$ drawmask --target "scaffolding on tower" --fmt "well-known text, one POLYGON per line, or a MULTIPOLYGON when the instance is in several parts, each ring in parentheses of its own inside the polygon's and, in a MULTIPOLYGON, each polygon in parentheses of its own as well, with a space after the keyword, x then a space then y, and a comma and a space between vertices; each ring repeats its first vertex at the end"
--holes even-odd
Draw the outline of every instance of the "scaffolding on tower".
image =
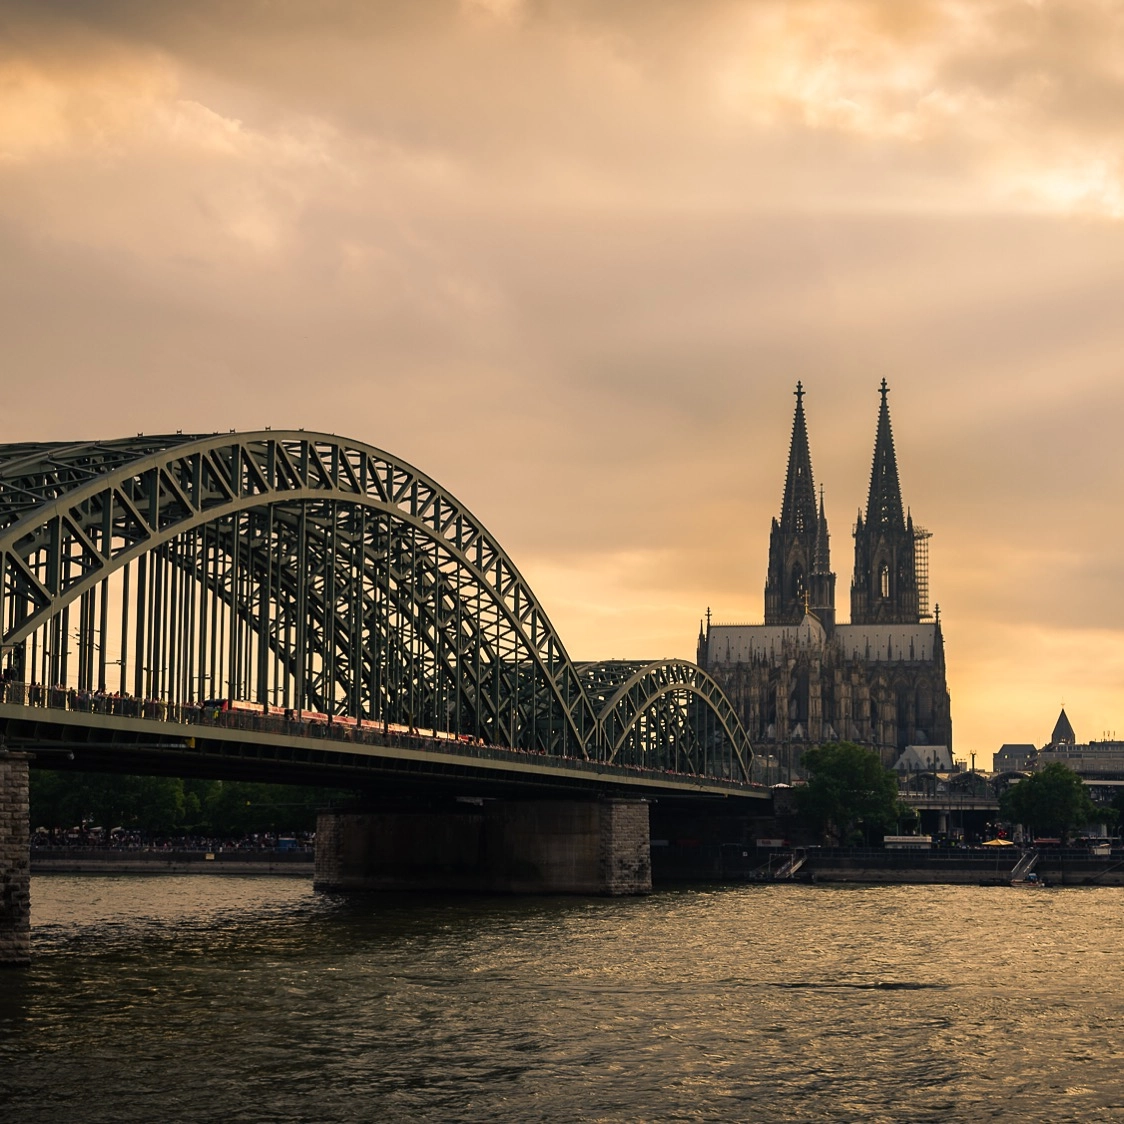
POLYGON ((929 568, 928 564, 929 548, 929 540, 932 536, 931 532, 920 526, 914 526, 914 543, 915 574, 918 599, 918 610, 920 619, 924 620, 929 619, 933 616, 929 609, 929 568))

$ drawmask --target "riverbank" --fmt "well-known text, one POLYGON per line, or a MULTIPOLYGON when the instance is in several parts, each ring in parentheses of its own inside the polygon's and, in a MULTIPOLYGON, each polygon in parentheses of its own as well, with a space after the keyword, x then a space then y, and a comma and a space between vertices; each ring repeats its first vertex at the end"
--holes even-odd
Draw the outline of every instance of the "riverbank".
MULTIPOLYGON (((1008 885, 1015 874, 1015 867, 1024 853, 1021 849, 1005 848, 997 854, 980 851, 908 851, 807 848, 804 861, 794 873, 794 878, 808 881, 899 884, 1008 885)), ((1039 850, 1036 864, 1029 868, 1048 884, 1054 886, 1124 886, 1124 855, 1094 856, 1087 849, 1059 849, 1039 850)))
MULTIPOLYGON (((696 881, 732 882, 749 881, 886 884, 1009 885, 1021 852, 940 851, 926 852, 807 848, 804 859, 790 876, 782 873, 788 855, 778 855, 771 869, 709 870, 699 878, 673 877, 656 879, 656 886, 696 881)), ((123 873, 225 875, 273 875, 312 878, 314 863, 313 851, 274 851, 110 850, 56 848, 31 851, 31 874, 123 873)), ((1050 886, 1124 886, 1124 855, 1101 857, 1076 848, 1041 853, 1033 871, 1050 886)))
POLYGON ((315 855, 310 851, 187 851, 165 850, 155 851, 109 850, 56 848, 52 849, 33 849, 31 853, 31 874, 115 873, 233 875, 277 875, 312 877, 315 855))

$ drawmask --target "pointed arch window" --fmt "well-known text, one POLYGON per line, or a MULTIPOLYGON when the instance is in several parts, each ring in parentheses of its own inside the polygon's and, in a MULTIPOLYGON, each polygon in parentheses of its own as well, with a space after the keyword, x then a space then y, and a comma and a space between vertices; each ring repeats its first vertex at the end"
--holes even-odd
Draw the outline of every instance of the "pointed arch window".
POLYGON ((805 590, 805 577, 803 567, 797 562, 793 567, 791 573, 791 585, 794 600, 798 601, 802 601, 805 590))
POLYGON ((879 595, 884 601, 890 598, 890 570, 889 566, 886 562, 882 562, 879 567, 879 595))

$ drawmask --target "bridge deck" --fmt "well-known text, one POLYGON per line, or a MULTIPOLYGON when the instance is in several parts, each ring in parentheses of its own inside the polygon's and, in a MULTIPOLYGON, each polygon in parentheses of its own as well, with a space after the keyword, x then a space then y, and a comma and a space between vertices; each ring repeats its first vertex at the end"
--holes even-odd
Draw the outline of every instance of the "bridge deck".
POLYGON ((141 715, 114 714, 59 706, 0 704, 0 724, 7 746, 36 753, 42 766, 362 787, 455 788, 464 794, 571 790, 654 797, 699 796, 768 799, 769 789, 724 778, 687 775, 468 743, 454 739, 387 732, 379 724, 314 725, 244 712, 216 712, 137 700, 103 700, 133 706, 141 715))

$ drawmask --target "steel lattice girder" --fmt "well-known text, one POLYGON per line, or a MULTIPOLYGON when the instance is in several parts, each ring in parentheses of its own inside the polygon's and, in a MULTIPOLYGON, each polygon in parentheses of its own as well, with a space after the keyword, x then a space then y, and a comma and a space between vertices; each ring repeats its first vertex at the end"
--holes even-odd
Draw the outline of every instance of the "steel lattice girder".
MULTIPOLYGON (((295 680, 297 704, 369 715, 408 680, 411 723, 421 714, 436 722, 440 707, 465 708, 474 732, 498 741, 518 736, 544 751, 614 761, 647 719, 682 732, 683 708, 674 713, 666 699, 689 696, 706 709, 729 742, 729 766, 748 780, 752 750, 726 698, 705 672, 681 661, 601 671, 599 679, 574 665, 534 594, 504 551, 474 516, 435 481, 382 450, 331 435, 294 431, 141 437, 103 442, 0 446, 0 631, 8 653, 55 621, 54 649, 69 650, 68 606, 80 606, 79 662, 90 683, 98 592, 104 641, 107 578, 137 563, 137 645, 144 639, 148 676, 174 643, 189 646, 182 623, 159 621, 171 603, 191 614, 191 644, 208 640, 206 613, 220 606, 232 616, 229 682, 261 702, 269 659, 295 680), (234 619, 248 636, 243 649, 234 646, 234 619), (247 662, 256 650, 257 678, 247 662)), ((175 653, 178 677, 187 683, 206 660, 203 652, 175 653)), ((696 767, 706 746, 683 733, 683 751, 696 767)), ((121 625, 124 680, 126 617, 121 625)), ((142 657, 133 654, 140 685, 142 657)))
POLYGON ((712 734, 723 733, 734 748, 738 771, 748 777, 751 760, 741 756, 740 723, 733 708, 719 684, 697 665, 683 659, 646 663, 611 661, 579 665, 579 671, 598 708, 605 747, 609 761, 672 768, 676 764, 675 751, 693 767, 689 771, 699 773, 711 771, 698 755, 707 753, 705 730, 700 731, 700 723, 689 720, 689 711, 693 706, 712 719, 712 734), (658 745, 665 758, 654 762, 642 746, 628 744, 636 740, 645 721, 656 724, 666 733, 658 745))

